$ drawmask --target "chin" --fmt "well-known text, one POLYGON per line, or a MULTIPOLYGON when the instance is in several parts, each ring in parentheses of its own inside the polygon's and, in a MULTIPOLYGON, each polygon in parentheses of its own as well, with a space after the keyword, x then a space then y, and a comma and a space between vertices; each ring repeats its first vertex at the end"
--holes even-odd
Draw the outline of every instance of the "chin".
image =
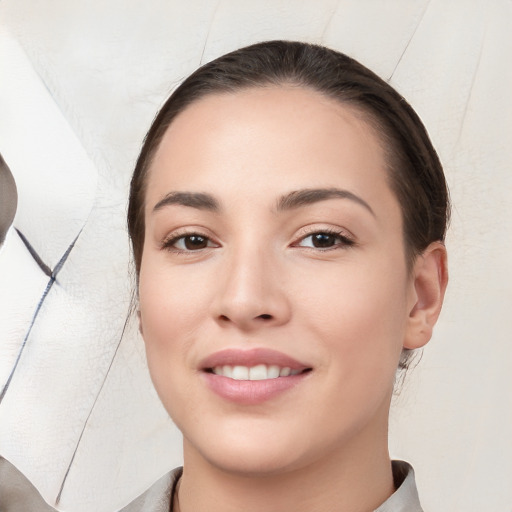
MULTIPOLYGON (((301 466, 304 458, 297 451, 297 443, 292 443, 289 434, 280 435, 275 431, 271 433, 247 428, 242 432, 226 432, 223 436, 222 432, 216 431, 215 435, 206 443, 195 444, 185 439, 185 461, 191 457, 199 457, 215 468, 230 473, 247 476, 263 476, 286 472, 301 466)), ((305 446, 302 442, 298 446, 305 446)))
POLYGON ((271 453, 267 450, 248 450, 246 446, 245 449, 239 449, 231 451, 227 453, 212 453, 204 454, 205 459, 213 466, 222 471, 240 476, 253 477, 263 477, 278 474, 282 474, 302 466, 296 458, 296 454, 292 458, 289 453, 285 454, 281 453, 271 453))

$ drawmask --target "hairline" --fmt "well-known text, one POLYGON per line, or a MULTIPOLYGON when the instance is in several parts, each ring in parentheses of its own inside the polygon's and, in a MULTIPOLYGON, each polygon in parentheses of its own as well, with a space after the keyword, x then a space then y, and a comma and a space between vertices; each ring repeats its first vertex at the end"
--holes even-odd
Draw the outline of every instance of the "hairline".
POLYGON ((265 77, 260 81, 241 83, 234 85, 215 85, 205 89, 199 90, 197 94, 182 105, 180 109, 166 123, 161 125, 155 137, 151 143, 151 147, 145 162, 142 183, 140 211, 143 219, 143 232, 145 240, 146 204, 147 186, 150 172, 167 131, 174 122, 192 106, 210 97, 236 95, 247 91, 261 89, 293 89, 298 88, 308 90, 315 93, 344 107, 359 120, 365 123, 376 140, 381 150, 385 166, 386 181, 399 205, 401 213, 402 235, 407 273, 410 274, 418 253, 408 239, 405 210, 400 203, 400 198, 395 176, 399 173, 395 168, 401 165, 397 160, 398 151, 393 147, 397 142, 393 140, 393 136, 387 133, 385 122, 371 107, 358 100, 336 96, 335 92, 330 93, 320 89, 312 83, 307 83, 299 77, 288 76, 290 77, 265 77))

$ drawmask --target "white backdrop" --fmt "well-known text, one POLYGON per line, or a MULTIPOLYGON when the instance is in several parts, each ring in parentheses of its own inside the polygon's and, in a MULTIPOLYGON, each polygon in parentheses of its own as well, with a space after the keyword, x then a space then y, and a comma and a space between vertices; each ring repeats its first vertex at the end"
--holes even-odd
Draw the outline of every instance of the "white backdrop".
POLYGON ((445 166, 453 201, 453 219, 448 242, 451 279, 444 309, 434 337, 391 411, 391 455, 413 462, 425 511, 508 512, 512 511, 512 185, 512 65, 512 2, 508 0, 144 0, 41 0, 0 0, 0 151, 17 181, 19 200, 15 219, 0 253, 0 454, 25 473, 49 503, 67 512, 111 512, 124 505, 181 460, 180 436, 159 404, 145 368, 143 345, 132 322, 122 334, 130 300, 128 245, 124 218, 129 178, 142 139, 156 111, 173 87, 198 65, 237 47, 266 39, 297 39, 326 44, 357 58, 386 79, 410 101, 424 121, 445 166), (28 243, 43 263, 39 265, 27 247, 28 243))

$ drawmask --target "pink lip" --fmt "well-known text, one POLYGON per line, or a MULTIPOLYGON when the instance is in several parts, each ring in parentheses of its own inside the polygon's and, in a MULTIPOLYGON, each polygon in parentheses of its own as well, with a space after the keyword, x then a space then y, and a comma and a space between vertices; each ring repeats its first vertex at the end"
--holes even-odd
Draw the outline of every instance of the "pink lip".
POLYGON ((259 349, 246 350, 232 349, 223 350, 209 356, 201 363, 200 367, 203 371, 201 376, 212 391, 224 399, 242 405, 255 405, 263 403, 294 387, 308 376, 310 372, 305 372, 290 376, 256 381, 244 380, 236 380, 205 371, 218 366, 238 366, 236 365, 251 367, 259 364, 274 365, 282 367, 288 367, 294 370, 303 370, 310 369, 310 367, 282 353, 269 349, 259 349))
POLYGON ((249 350, 231 349, 226 349, 215 353, 209 356, 200 363, 200 369, 210 369, 218 366, 222 366, 226 365, 233 366, 237 365, 251 367, 261 364, 272 365, 276 365, 282 367, 288 367, 294 370, 303 370, 311 367, 306 364, 304 364, 280 352, 270 349, 257 348, 249 350))

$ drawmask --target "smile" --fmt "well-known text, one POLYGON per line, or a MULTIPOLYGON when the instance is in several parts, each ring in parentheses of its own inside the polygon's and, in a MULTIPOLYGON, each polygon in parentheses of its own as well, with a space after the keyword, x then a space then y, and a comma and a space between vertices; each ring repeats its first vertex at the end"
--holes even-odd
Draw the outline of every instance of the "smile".
POLYGON ((244 349, 230 348, 211 354, 201 361, 199 366, 203 380, 208 388, 224 401, 245 406, 257 405, 270 401, 300 385, 312 372, 314 368, 305 362, 301 362, 288 355, 271 349, 263 348, 244 349))
POLYGON ((272 379, 276 379, 280 377, 286 377, 296 375, 307 370, 292 369, 289 367, 282 367, 275 365, 259 364, 251 367, 238 365, 234 366, 229 365, 217 366, 211 369, 212 373, 235 380, 244 380, 255 381, 272 379))

